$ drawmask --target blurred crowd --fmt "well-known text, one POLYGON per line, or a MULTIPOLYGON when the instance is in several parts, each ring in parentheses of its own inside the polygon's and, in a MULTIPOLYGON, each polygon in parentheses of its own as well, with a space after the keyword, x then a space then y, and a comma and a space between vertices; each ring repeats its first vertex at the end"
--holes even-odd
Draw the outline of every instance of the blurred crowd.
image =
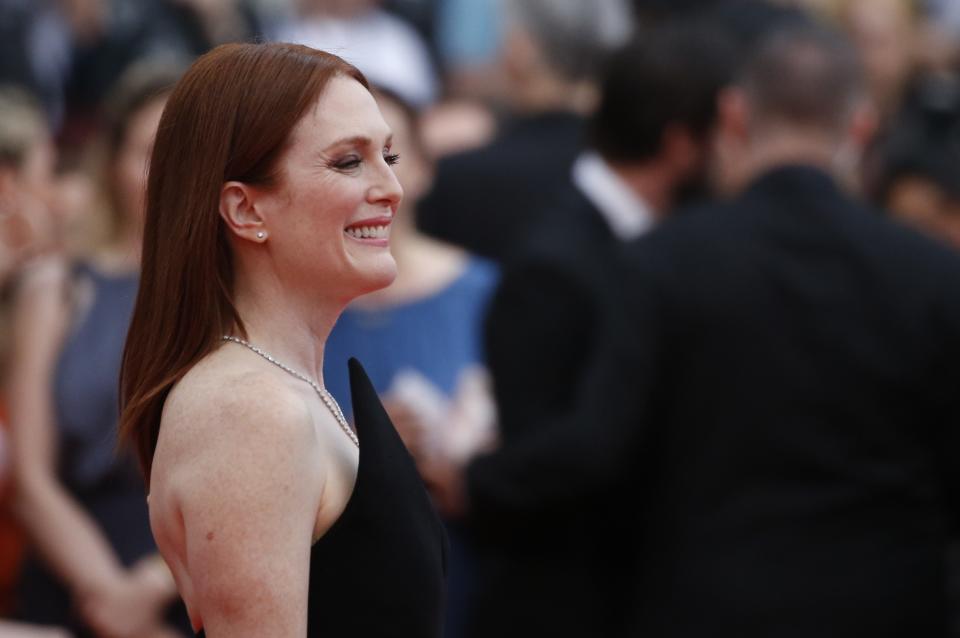
MULTIPOLYGON (((491 521, 471 514, 436 457, 468 464, 473 456, 510 443, 510 428, 570 416, 597 329, 598 255, 584 247, 598 232, 624 243, 650 231, 688 204, 727 196, 738 189, 735 176, 718 181, 718 165, 735 166, 716 124, 726 93, 767 32, 795 19, 839 29, 860 54, 872 107, 858 123, 862 147, 837 146, 834 164, 845 187, 881 215, 960 252, 960 0, 179 0, 0 0, 0 431, 0 636, 189 636, 174 584, 152 544, 143 484, 130 458, 115 448, 117 381, 125 332, 136 292, 145 179, 152 141, 167 93, 192 59, 223 42, 259 40, 293 41, 330 51, 356 64, 371 81, 401 157, 396 170, 406 194, 390 239, 400 272, 392 287, 360 299, 345 312, 326 345, 325 384, 347 407, 347 358, 360 358, 447 518, 452 542, 446 636, 515 636, 496 624, 496 617, 524 621, 528 583, 559 582, 595 556, 538 557, 516 539, 529 531, 524 518, 491 521), (574 256, 570 289, 553 272, 539 273, 537 258, 556 249, 574 256), (604 213, 588 221, 574 204, 585 197, 604 213)), ((559 598, 534 611, 562 618, 580 603, 559 598)), ((581 539, 576 523, 553 533, 581 539)), ((608 636, 599 624, 576 635, 608 636)))

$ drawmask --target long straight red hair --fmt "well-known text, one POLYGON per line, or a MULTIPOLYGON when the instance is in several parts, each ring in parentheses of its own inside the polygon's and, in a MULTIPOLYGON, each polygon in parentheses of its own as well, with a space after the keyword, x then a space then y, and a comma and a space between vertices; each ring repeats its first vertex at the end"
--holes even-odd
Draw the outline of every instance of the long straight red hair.
POLYGON ((147 482, 159 433, 163 404, 171 388, 203 357, 220 346, 222 334, 246 332, 233 302, 233 254, 219 212, 220 192, 225 181, 238 181, 269 188, 278 184, 277 163, 297 122, 320 96, 332 77, 340 75, 354 78, 367 88, 367 81, 356 68, 334 55, 299 45, 275 43, 221 45, 197 60, 177 83, 166 104, 152 153, 147 189, 140 286, 124 350, 120 381, 120 442, 136 451, 147 482))

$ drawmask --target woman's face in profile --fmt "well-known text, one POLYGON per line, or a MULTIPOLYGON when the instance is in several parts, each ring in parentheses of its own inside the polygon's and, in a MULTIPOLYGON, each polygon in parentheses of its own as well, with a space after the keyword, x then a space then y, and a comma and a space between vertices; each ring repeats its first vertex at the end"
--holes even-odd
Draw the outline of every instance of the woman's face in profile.
POLYGON ((261 193, 260 206, 269 238, 268 245, 278 270, 287 281, 322 290, 345 301, 391 284, 396 275, 396 265, 389 250, 390 226, 403 194, 392 167, 397 158, 392 147, 392 135, 371 94, 355 79, 338 76, 332 79, 314 107, 310 108, 292 132, 290 145, 280 159, 280 185, 271 193, 261 193))

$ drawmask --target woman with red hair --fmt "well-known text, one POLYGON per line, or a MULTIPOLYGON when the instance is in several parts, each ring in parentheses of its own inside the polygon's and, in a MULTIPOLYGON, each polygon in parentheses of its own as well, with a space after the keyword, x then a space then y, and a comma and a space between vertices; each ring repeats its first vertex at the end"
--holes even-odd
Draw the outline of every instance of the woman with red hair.
POLYGON ((198 60, 175 87, 164 112, 151 159, 140 286, 121 373, 121 436, 136 449, 149 484, 151 525, 196 629, 212 638, 254 636, 395 636, 432 638, 439 635, 446 555, 444 533, 414 466, 359 363, 350 362, 351 390, 356 431, 346 422, 335 398, 322 387, 324 341, 348 301, 391 283, 397 268, 389 249, 389 228, 403 193, 390 165, 397 161, 390 133, 360 72, 336 56, 287 43, 223 45, 198 60))

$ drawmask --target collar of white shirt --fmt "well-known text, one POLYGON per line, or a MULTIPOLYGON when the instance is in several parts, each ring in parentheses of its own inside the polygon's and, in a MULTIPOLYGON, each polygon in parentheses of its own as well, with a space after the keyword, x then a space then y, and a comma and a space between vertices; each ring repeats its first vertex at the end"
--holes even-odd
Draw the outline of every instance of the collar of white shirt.
POLYGON ((615 236, 622 241, 628 241, 641 235, 650 229, 655 220, 648 204, 615 173, 609 165, 595 152, 583 152, 575 161, 572 168, 572 178, 574 183, 601 214, 615 236))

